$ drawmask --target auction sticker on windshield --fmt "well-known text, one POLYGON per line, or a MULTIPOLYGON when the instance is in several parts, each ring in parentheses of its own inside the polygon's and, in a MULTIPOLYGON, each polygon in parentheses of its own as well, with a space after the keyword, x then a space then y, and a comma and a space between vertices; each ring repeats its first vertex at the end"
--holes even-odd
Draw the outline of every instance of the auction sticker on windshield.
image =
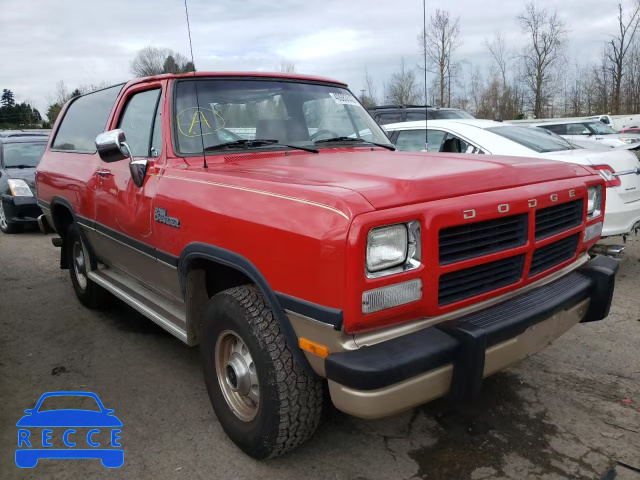
POLYGON ((349 93, 337 93, 331 92, 329 94, 335 103, 345 105, 359 105, 356 99, 349 93))
POLYGON ((25 415, 17 422, 18 432, 18 447, 15 452, 15 464, 21 468, 34 468, 40 459, 100 459, 103 466, 107 468, 120 468, 124 462, 124 454, 121 442, 121 429, 123 424, 114 414, 114 410, 105 408, 97 395, 91 392, 75 391, 44 392, 33 409, 25 409, 25 415))

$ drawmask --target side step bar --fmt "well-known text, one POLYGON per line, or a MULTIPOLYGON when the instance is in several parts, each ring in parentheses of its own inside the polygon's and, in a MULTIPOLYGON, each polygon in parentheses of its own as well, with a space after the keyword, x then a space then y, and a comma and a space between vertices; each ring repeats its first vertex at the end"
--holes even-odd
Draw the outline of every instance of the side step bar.
POLYGON ((168 301, 164 298, 132 280, 125 275, 112 269, 101 269, 88 272, 88 278, 93 281, 136 310, 185 343, 189 344, 186 328, 186 317, 184 309, 168 301))

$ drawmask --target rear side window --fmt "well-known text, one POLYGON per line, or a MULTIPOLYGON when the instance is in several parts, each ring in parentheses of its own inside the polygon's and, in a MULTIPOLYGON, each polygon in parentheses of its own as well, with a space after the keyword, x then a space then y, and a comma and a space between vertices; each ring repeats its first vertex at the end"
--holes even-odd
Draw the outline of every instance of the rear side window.
POLYGON ((398 112, 399 113, 389 113, 381 114, 375 118, 377 119, 377 120, 380 125, 384 125, 394 123, 402 122, 402 113, 398 112))
POLYGON ((98 134, 104 132, 110 112, 123 85, 118 85, 79 97, 72 102, 65 115, 53 141, 52 150, 70 151, 70 152, 91 154, 96 152, 95 139, 98 134))
POLYGON ((559 135, 567 135, 567 125, 565 124, 562 124, 558 125, 545 125, 540 127, 543 128, 552 132, 559 135))
POLYGON ((409 111, 411 112, 407 112, 406 119, 407 122, 412 121, 416 121, 425 120, 426 118, 426 112, 425 112, 409 111))

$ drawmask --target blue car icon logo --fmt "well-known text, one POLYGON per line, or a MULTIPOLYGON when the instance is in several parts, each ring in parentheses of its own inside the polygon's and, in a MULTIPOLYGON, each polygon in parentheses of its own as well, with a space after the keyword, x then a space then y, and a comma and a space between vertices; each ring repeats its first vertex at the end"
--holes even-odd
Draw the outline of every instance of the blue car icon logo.
POLYGON ((76 391, 45 392, 40 398, 34 408, 25 410, 26 415, 17 422, 18 432, 18 447, 15 452, 15 464, 21 468, 34 468, 40 459, 100 459, 105 468, 120 468, 124 462, 124 453, 121 443, 121 428, 123 424, 114 414, 114 410, 105 408, 96 393, 76 391), (78 408, 65 408, 71 403, 78 408))

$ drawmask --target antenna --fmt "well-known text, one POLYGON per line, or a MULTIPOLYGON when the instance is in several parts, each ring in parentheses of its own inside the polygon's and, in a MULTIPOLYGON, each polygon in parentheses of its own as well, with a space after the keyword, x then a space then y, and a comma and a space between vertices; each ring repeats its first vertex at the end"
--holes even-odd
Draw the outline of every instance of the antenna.
POLYGON ((423 43, 424 65, 424 90, 425 112, 425 151, 429 152, 428 151, 428 108, 427 75, 427 68, 426 31, 426 0, 423 0, 423 43))
MULTIPOLYGON (((202 148, 203 158, 203 168, 208 168, 206 157, 202 127, 202 115, 199 104, 199 98, 197 85, 197 81, 194 81, 197 108, 198 122, 198 127, 200 131, 200 135, 202 148)), ((193 66, 193 75, 195 78, 195 64, 193 54, 190 26, 187 3, 187 0, 184 0, 186 20, 188 32, 190 51, 191 58, 191 62, 193 66)))

